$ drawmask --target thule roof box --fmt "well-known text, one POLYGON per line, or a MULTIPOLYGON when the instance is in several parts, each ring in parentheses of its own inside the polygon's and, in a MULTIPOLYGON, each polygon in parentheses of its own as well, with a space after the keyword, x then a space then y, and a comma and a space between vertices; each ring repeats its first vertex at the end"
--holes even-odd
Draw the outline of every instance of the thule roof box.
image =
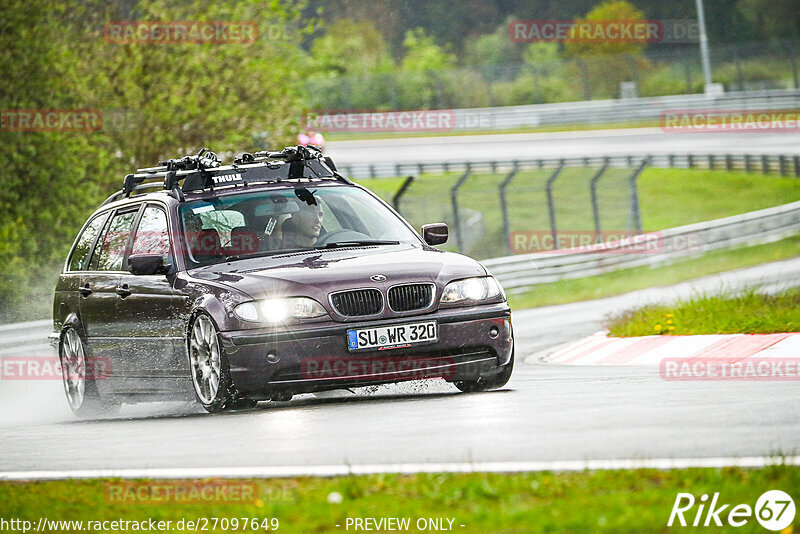
POLYGON ((166 190, 180 201, 184 201, 184 193, 211 190, 217 187, 245 186, 249 184, 295 180, 300 181, 333 180, 351 183, 347 178, 339 174, 331 158, 324 156, 318 147, 300 145, 295 147, 287 147, 280 151, 267 151, 252 153, 244 153, 236 157, 233 164, 224 165, 216 154, 204 148, 197 154, 159 162, 159 166, 139 169, 136 173, 127 175, 123 183, 123 189, 110 196, 103 204, 109 203, 124 197, 129 197, 133 192, 156 188, 166 190))

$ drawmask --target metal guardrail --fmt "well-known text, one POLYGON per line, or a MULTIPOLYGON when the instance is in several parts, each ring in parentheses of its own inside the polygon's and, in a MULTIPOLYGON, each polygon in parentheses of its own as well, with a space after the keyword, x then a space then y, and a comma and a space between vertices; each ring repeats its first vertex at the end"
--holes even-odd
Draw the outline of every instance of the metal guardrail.
POLYGON ((737 92, 714 95, 699 94, 605 100, 591 100, 576 102, 498 107, 492 108, 474 108, 454 110, 456 130, 496 130, 553 125, 611 123, 659 119, 662 113, 669 110, 717 110, 756 111, 800 109, 800 90, 796 89, 737 92))
POLYGON ((455 162, 448 161, 426 162, 345 164, 338 166, 341 172, 356 179, 428 174, 438 174, 452 172, 465 172, 468 168, 474 173, 506 173, 514 169, 555 168, 562 164, 569 166, 601 167, 605 165, 613 167, 635 167, 645 160, 649 161, 648 166, 660 168, 690 168, 752 172, 800 177, 800 155, 758 154, 739 154, 711 153, 695 154, 665 154, 581 157, 508 160, 475 160, 455 162))
MULTIPOLYGON (((534 128, 544 126, 578 125, 585 124, 612 124, 659 120, 665 112, 712 111, 751 112, 800 110, 800 89, 783 89, 781 90, 745 91, 720 94, 699 94, 602 100, 589 100, 573 102, 496 107, 466 108, 447 110, 430 110, 434 114, 439 111, 453 117, 453 126, 447 132, 489 132, 523 128, 534 128)), ((368 112, 353 113, 359 116, 368 112)), ((387 127, 386 131, 394 131, 387 127)))
POLYGON ((630 241, 620 241, 600 245, 592 249, 551 252, 540 252, 486 260, 482 262, 507 289, 514 289, 571 278, 580 278, 633 267, 663 264, 685 257, 698 256, 712 250, 739 245, 760 244, 779 240, 800 232, 800 201, 780 206, 700 223, 693 224, 638 236, 638 251, 629 251, 633 245, 630 241))

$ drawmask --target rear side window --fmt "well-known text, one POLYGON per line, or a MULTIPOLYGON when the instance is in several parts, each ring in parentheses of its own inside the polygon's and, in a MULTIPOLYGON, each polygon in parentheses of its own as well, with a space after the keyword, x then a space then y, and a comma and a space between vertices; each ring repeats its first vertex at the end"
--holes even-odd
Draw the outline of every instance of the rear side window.
POLYGON ((91 265, 92 270, 103 271, 119 271, 123 270, 123 261, 130 236, 132 227, 138 210, 133 211, 119 212, 114 215, 109 223, 101 240, 102 244, 94 253, 91 265))
POLYGON ((69 262, 69 271, 83 271, 88 269, 91 252, 96 239, 108 215, 104 213, 94 218, 86 227, 78 239, 69 262))

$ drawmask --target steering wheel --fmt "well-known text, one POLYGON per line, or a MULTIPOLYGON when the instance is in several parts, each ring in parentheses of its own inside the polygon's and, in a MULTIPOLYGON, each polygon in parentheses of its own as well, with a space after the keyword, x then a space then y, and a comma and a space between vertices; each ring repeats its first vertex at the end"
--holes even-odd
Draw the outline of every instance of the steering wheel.
POLYGON ((329 243, 339 241, 355 241, 372 240, 373 238, 366 234, 348 229, 338 229, 326 233, 320 236, 316 242, 316 246, 323 246, 329 243))

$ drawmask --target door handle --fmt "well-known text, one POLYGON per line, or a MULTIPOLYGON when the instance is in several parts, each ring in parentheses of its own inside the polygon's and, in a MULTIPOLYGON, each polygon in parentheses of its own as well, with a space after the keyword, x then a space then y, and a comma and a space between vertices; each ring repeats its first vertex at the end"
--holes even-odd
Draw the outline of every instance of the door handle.
POLYGON ((123 298, 123 299, 131 295, 132 293, 127 284, 124 284, 124 285, 116 288, 116 294, 123 298))
POLYGON ((92 289, 90 288, 88 283, 84 285, 86 286, 79 287, 78 291, 84 298, 87 297, 93 293, 92 289))

